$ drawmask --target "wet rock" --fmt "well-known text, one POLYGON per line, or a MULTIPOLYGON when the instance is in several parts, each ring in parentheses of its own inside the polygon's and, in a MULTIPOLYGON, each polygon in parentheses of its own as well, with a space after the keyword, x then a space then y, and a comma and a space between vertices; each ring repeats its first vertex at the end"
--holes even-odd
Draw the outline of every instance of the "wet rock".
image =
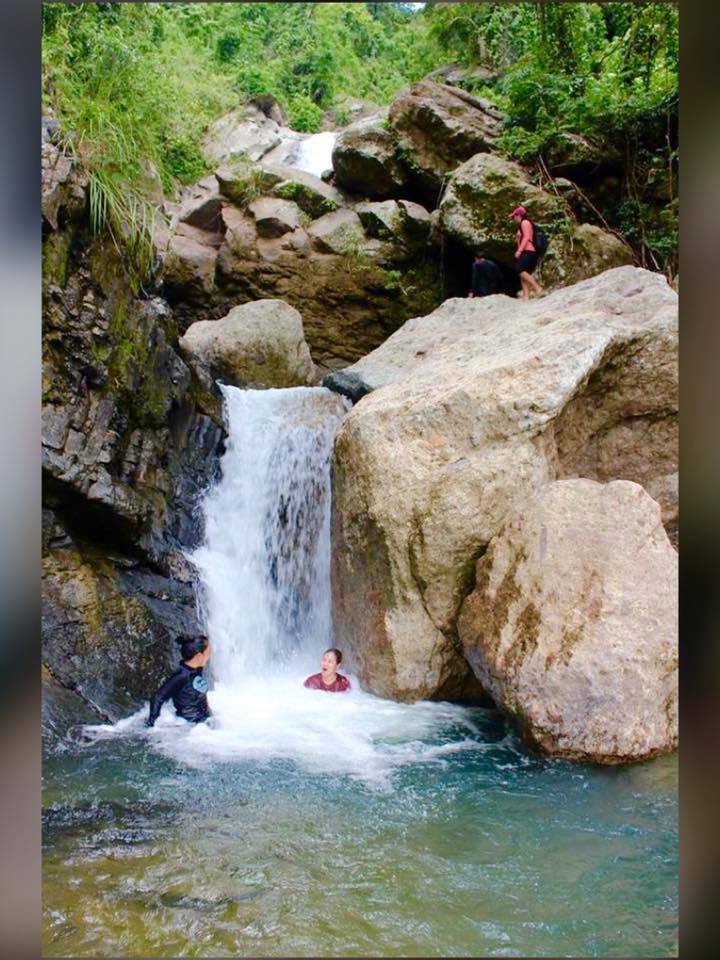
POLYGON ((542 752, 586 762, 617 763, 643 759, 675 749, 677 742, 677 555, 663 530, 659 507, 639 485, 621 480, 604 485, 578 478, 548 484, 504 525, 476 566, 476 586, 464 603, 457 627, 465 654, 482 683, 500 707, 516 719, 526 738, 542 752))
MULTIPOLYGON (((62 203, 56 229, 45 231, 44 246, 43 309, 43 585, 44 742, 48 750, 67 746, 67 734, 84 721, 120 717, 141 703, 177 656, 175 637, 198 630, 194 573, 179 558, 202 539, 203 521, 199 506, 204 491, 217 475, 223 436, 219 397, 213 383, 193 374, 176 349, 176 321, 166 300, 139 289, 112 241, 92 235, 84 213, 75 220, 62 213, 62 203)), ((176 222, 175 242, 213 238, 212 258, 217 257, 217 235, 185 222, 176 222)))
POLYGON ((435 197, 442 183, 443 176, 474 155, 491 149, 498 134, 502 114, 492 103, 458 88, 424 79, 400 93, 390 107, 389 120, 404 165, 413 180, 435 197))
POLYGON ((348 398, 355 403, 373 389, 363 380, 361 375, 344 370, 339 370, 331 373, 322 380, 322 385, 348 398))
POLYGON ((511 516, 544 485, 558 478, 587 477, 603 482, 624 478, 644 485, 677 469, 677 297, 661 275, 623 266, 529 304, 502 296, 473 300, 449 300, 429 316, 412 319, 371 354, 342 373, 372 389, 347 414, 336 440, 333 468, 333 598, 336 629, 342 637, 350 665, 366 687, 381 695, 408 700, 458 693, 469 678, 457 641, 457 613, 472 584, 475 562, 511 516))
MULTIPOLYGON (((137 709, 176 665, 178 658, 176 639, 194 635, 200 630, 195 611, 195 595, 192 587, 154 573, 135 560, 135 568, 127 569, 107 558, 93 557, 91 548, 85 557, 76 542, 72 539, 67 545, 49 550, 43 559, 42 660, 56 682, 68 690, 75 691, 92 715, 91 722, 115 721, 137 709)), ((55 734, 63 736, 81 719, 78 711, 60 713, 52 704, 49 709, 55 734)))
POLYGON ((302 319, 299 313, 286 303, 279 300, 264 299, 234 307, 223 319, 215 321, 201 321, 190 326, 180 341, 180 348, 191 362, 195 357, 206 364, 216 378, 237 386, 286 387, 311 384, 314 378, 314 368, 304 336, 302 319))
POLYGON ((339 134, 333 150, 332 160, 337 184, 354 193, 371 198, 382 199, 399 195, 407 181, 407 175, 396 155, 396 147, 393 135, 386 127, 386 121, 380 117, 370 117, 350 125, 339 134))

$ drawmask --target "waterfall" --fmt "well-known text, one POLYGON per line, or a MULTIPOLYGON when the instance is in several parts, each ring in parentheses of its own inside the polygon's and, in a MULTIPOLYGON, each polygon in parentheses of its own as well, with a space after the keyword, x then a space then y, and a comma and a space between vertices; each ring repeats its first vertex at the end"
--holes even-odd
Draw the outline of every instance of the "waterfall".
POLYGON ((187 724, 168 702, 152 730, 144 729, 147 706, 111 725, 90 725, 84 729, 94 739, 142 732, 157 749, 183 763, 208 768, 218 761, 267 763, 290 759, 312 773, 346 774, 376 789, 389 789, 393 770, 412 763, 440 763, 457 752, 478 749, 476 726, 460 706, 437 703, 396 704, 366 693, 343 661, 343 671, 351 678, 352 690, 339 696, 303 688, 304 677, 319 670, 322 651, 330 646, 343 647, 343 638, 332 636, 330 586, 330 464, 334 439, 350 401, 324 388, 244 390, 222 385, 228 437, 221 478, 204 499, 205 537, 203 546, 189 555, 199 573, 204 617, 211 642, 209 705, 212 713, 210 724, 187 724))
POLYGON ((206 497, 204 508, 206 533, 204 545, 191 556, 202 577, 208 632, 213 644, 212 677, 229 686, 270 669, 280 670, 303 659, 314 666, 321 651, 331 644, 330 595, 330 461, 334 437, 347 406, 341 397, 324 388, 245 390, 222 386, 229 439, 222 463, 222 480, 206 497))
POLYGON ((311 135, 300 141, 297 152, 290 165, 319 177, 325 170, 332 169, 332 153, 337 135, 335 132, 326 131, 317 134, 311 135))

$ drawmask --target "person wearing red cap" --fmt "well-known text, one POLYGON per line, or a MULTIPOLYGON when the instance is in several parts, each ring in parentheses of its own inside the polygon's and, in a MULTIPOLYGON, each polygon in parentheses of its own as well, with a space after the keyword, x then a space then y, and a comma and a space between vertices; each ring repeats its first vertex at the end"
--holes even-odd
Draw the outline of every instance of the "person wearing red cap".
POLYGON ((538 254, 533 241, 534 235, 533 225, 524 206, 518 205, 509 216, 514 220, 519 227, 516 236, 515 269, 519 276, 522 287, 521 299, 530 300, 531 291, 537 297, 544 291, 542 287, 532 275, 538 263, 538 254))

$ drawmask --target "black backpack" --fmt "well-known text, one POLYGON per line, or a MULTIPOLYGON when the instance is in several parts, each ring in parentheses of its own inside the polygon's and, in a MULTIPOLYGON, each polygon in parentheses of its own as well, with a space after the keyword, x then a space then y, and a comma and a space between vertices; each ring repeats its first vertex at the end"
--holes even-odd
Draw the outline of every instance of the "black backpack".
POLYGON ((533 244, 537 253, 539 258, 545 255, 549 245, 549 238, 542 228, 533 222, 533 244))

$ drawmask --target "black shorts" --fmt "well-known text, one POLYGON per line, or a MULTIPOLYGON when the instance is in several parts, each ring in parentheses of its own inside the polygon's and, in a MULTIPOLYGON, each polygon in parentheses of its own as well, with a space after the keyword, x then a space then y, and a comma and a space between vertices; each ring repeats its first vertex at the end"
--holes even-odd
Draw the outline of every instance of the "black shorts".
POLYGON ((524 251, 516 260, 515 265, 515 269, 518 274, 525 272, 532 274, 536 268, 538 261, 538 256, 536 252, 528 251, 524 251))

